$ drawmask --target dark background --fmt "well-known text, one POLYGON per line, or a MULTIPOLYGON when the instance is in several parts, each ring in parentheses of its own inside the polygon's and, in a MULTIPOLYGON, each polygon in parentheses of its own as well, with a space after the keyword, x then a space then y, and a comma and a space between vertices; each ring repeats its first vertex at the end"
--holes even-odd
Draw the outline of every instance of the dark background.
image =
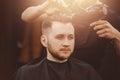
MULTIPOLYGON (((25 29, 25 24, 21 19, 20 17, 23 10, 25 9, 29 6, 39 4, 39 2, 45 1, 43 0, 0 0, 0 80, 10 80, 11 73, 12 75, 17 69, 20 65, 18 62, 18 58, 21 51, 21 49, 18 45, 19 42, 20 44, 23 40, 24 33, 25 29)), ((120 2, 120 0, 100 0, 102 1, 110 6, 111 8, 119 13, 120 6, 118 6, 120 2)))

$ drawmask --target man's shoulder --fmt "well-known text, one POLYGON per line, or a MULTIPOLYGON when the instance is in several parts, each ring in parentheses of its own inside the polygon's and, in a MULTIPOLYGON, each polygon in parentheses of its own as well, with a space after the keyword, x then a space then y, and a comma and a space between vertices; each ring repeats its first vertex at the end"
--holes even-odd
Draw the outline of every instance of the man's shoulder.
POLYGON ((87 79, 94 80, 102 80, 98 74, 91 65, 88 64, 82 61, 72 58, 70 60, 72 67, 71 69, 73 70, 71 70, 74 78, 77 78, 75 77, 80 78, 88 78, 83 80, 89 80, 87 79), (77 75, 74 75, 75 74, 77 75))
POLYGON ((94 68, 89 64, 83 61, 79 60, 75 58, 70 58, 70 62, 73 63, 71 64, 82 69, 89 69, 87 70, 92 69, 94 68))
POLYGON ((14 75, 15 76, 13 80, 32 80, 36 78, 37 76, 37 79, 40 75, 44 74, 42 73, 46 71, 44 71, 45 69, 44 70, 45 66, 46 62, 45 64, 46 58, 44 58, 44 59, 36 61, 36 60, 29 63, 25 65, 24 65, 17 70, 14 75))
POLYGON ((81 60, 71 57, 70 60, 72 62, 75 64, 86 66, 89 66, 89 64, 81 60))
POLYGON ((27 70, 32 70, 39 69, 40 66, 41 68, 44 63, 46 59, 45 58, 41 60, 39 59, 37 59, 32 61, 27 64, 26 64, 19 68, 20 70, 29 71, 27 70))

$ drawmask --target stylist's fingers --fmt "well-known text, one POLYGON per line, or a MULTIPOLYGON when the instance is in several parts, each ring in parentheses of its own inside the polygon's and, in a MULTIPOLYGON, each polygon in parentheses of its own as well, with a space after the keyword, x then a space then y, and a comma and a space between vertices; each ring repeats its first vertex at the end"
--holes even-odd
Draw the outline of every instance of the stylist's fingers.
POLYGON ((97 36, 105 38, 110 38, 108 37, 112 34, 108 33, 103 33, 105 34, 100 34, 97 36))
POLYGON ((96 21, 90 24, 91 27, 92 25, 93 29, 94 30, 95 30, 97 35, 100 37, 111 39, 114 39, 119 32, 119 31, 112 26, 108 21, 104 20, 98 20, 100 21, 96 21))
POLYGON ((89 25, 93 27, 99 25, 105 24, 109 23, 105 20, 100 20, 93 22, 89 25))
POLYGON ((106 28, 107 28, 106 24, 103 24, 95 26, 92 28, 96 31, 99 30, 106 28))
POLYGON ((103 30, 99 30, 95 33, 99 35, 106 33, 110 32, 109 31, 109 29, 101 29, 103 30))

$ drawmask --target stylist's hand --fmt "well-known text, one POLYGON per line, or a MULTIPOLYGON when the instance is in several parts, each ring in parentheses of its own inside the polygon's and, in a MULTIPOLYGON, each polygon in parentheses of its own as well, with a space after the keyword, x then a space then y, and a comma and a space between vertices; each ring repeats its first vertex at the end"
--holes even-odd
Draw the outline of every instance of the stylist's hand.
POLYGON ((120 37, 120 32, 111 25, 108 21, 104 20, 98 20, 100 21, 96 21, 90 24, 90 26, 92 26, 94 30, 95 30, 97 35, 100 37, 110 39, 117 39, 118 37, 119 35, 120 37))
POLYGON ((54 14, 52 13, 60 12, 60 9, 56 8, 50 8, 45 11, 48 15, 54 14))

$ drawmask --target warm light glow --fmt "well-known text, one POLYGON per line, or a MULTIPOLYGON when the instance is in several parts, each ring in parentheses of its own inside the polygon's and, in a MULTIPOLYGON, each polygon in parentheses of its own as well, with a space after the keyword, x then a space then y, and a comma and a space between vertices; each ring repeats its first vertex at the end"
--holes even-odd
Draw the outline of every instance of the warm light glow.
POLYGON ((59 6, 59 8, 64 9, 66 8, 69 9, 71 8, 74 9, 78 8, 85 9, 95 4, 97 4, 102 3, 98 0, 53 0, 51 4, 54 5, 56 5, 56 7, 59 6))
POLYGON ((76 4, 80 5, 78 6, 84 9, 95 4, 99 3, 101 1, 97 0, 76 0, 76 4))

